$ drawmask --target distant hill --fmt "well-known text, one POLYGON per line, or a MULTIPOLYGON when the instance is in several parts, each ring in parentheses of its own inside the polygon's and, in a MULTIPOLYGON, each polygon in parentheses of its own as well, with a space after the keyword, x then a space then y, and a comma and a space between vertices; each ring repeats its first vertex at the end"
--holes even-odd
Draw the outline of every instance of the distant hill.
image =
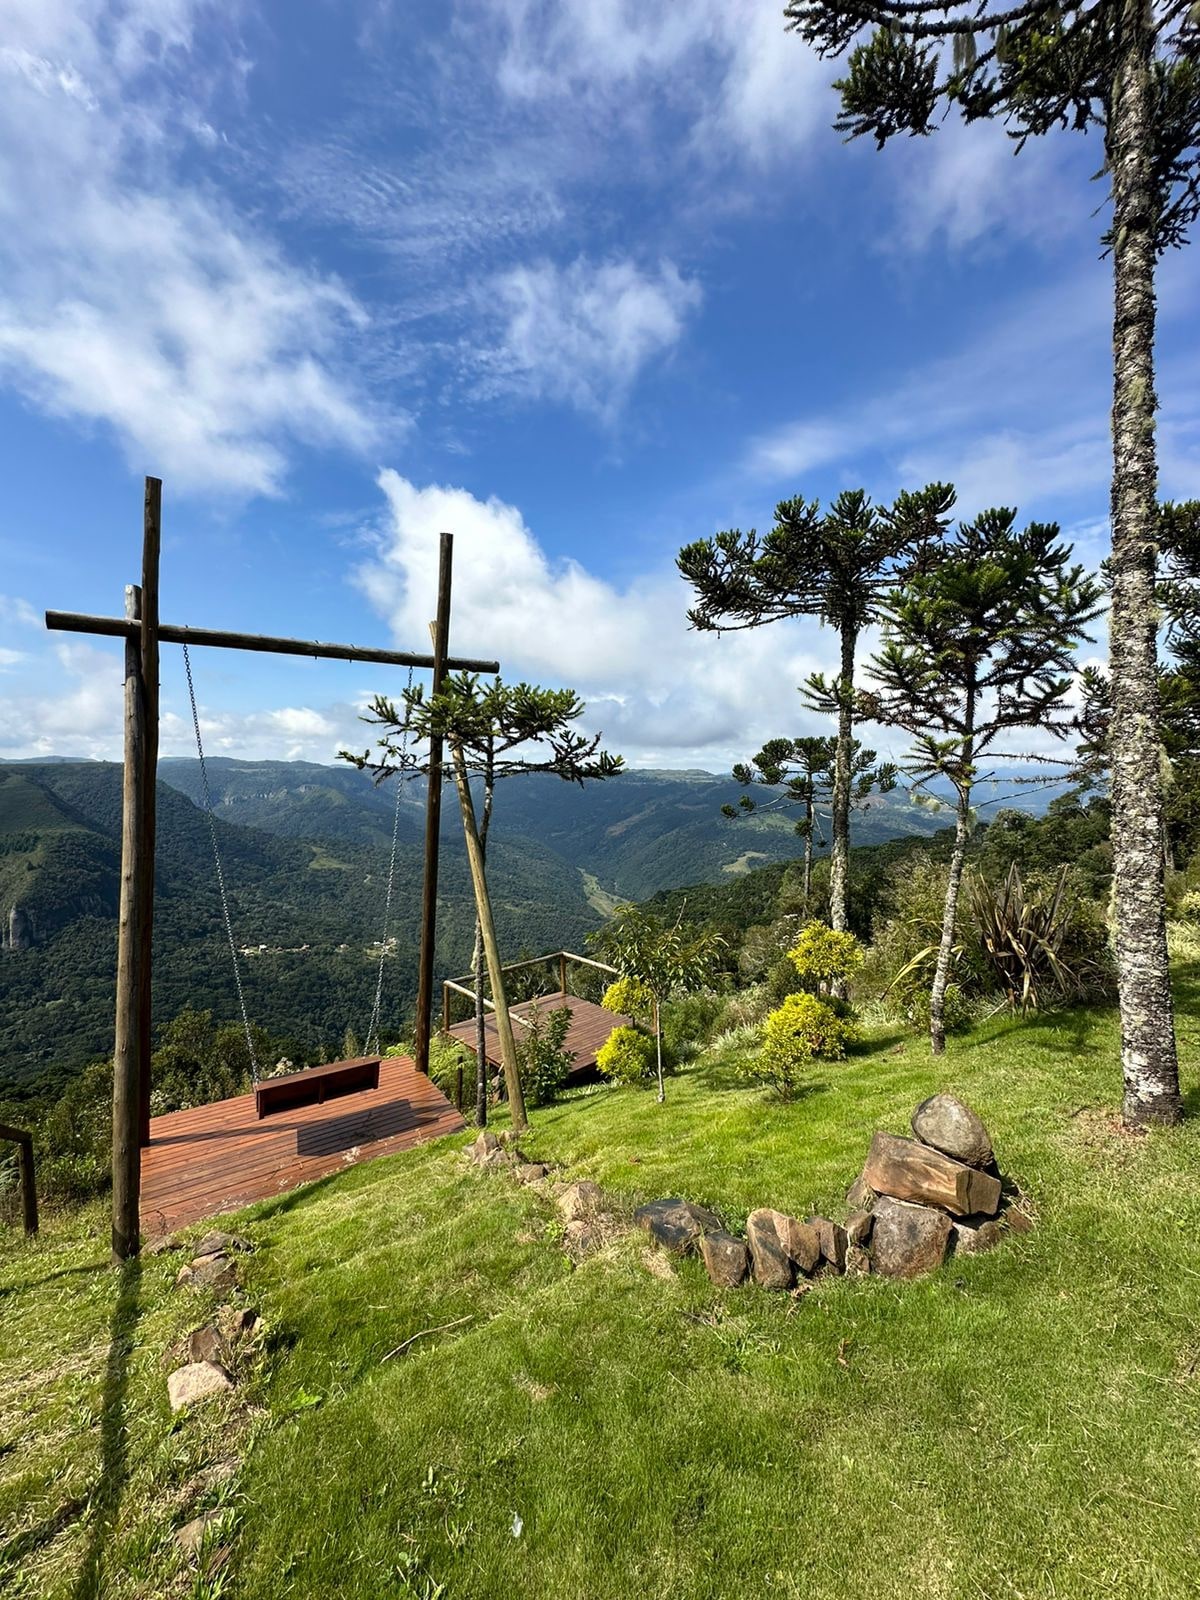
MULTIPOLYGON (((365 1029, 373 992, 396 792, 348 766, 215 759, 208 765, 238 943, 256 951, 243 964, 251 1014, 302 1059, 337 1052, 346 1028, 365 1029)), ((731 780, 700 771, 633 771, 581 788, 541 774, 505 781, 497 799, 489 871, 502 946, 512 955, 580 945, 616 904, 695 884, 735 884, 753 870, 794 860, 800 848, 790 816, 766 811, 729 822, 720 809, 742 792, 731 780)), ((49 1083, 110 1049, 119 877, 121 772, 112 762, 0 763, 0 1085, 49 1083)), ((165 1020, 191 1002, 227 1020, 237 1014, 234 982, 222 927, 197 761, 168 758, 160 765, 155 1008, 165 1020)), ((397 884, 392 927, 397 949, 387 968, 389 1018, 400 1027, 410 1014, 415 988, 425 784, 416 779, 401 794, 397 884)), ((455 804, 444 805, 438 974, 462 973, 469 964, 474 912, 455 804)), ((894 793, 854 816, 857 845, 928 835, 946 822, 894 793)))
MULTIPOLYGON (((639 900, 664 889, 695 882, 715 882, 798 854, 793 817, 780 812, 761 811, 732 821, 721 816, 722 805, 736 802, 743 791, 732 779, 701 771, 634 770, 604 782, 578 787, 543 774, 505 780, 498 793, 493 837, 511 842, 530 841, 549 848, 618 899, 639 900)), ((390 840, 395 791, 346 765, 220 760, 208 762, 214 803, 221 818, 286 837, 367 843, 390 840)), ((904 792, 876 798, 853 818, 854 842, 863 845, 933 831, 946 820, 912 805, 904 792)), ((401 805, 401 838, 416 843, 422 836, 426 785, 418 779, 406 786, 401 805)), ((173 758, 160 764, 160 778, 199 802, 202 788, 197 761, 173 758)), ((458 820, 451 806, 443 820, 447 839, 457 834, 458 820)))
MULTIPOLYGON (((0 766, 0 1023, 0 1089, 47 1084, 111 1049, 120 848, 121 771, 114 763, 0 766)), ((347 1026, 361 1034, 368 1022, 376 977, 390 837, 360 843, 355 838, 300 839, 220 821, 219 832, 237 942, 256 951, 242 963, 250 1014, 302 1059, 336 1053, 347 1026)), ((238 1014, 232 970, 223 931, 206 818, 183 793, 159 783, 155 979, 155 1013, 166 1020, 190 1003, 228 1019, 238 1014)), ((491 853, 491 880, 500 937, 513 953, 580 943, 601 918, 578 871, 537 842, 499 840, 491 853)), ((421 879, 421 849, 409 839, 400 844, 392 925, 397 950, 386 966, 386 1015, 397 1027, 406 1020, 414 1000, 421 879)), ((469 964, 474 910, 461 846, 448 834, 442 869, 437 962, 441 975, 463 972, 469 964)))

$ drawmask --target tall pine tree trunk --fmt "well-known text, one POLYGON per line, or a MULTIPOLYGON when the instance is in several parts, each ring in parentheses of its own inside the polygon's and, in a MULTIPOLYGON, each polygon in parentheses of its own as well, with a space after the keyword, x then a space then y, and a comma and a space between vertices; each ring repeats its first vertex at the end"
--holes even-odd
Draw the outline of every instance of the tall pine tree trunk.
POLYGON ((1155 334, 1155 232, 1158 202, 1152 171, 1152 20, 1149 0, 1124 0, 1120 24, 1120 59, 1109 109, 1107 144, 1113 191, 1114 365, 1110 658, 1113 699, 1110 740, 1116 941, 1124 1084, 1123 1116, 1127 1124, 1174 1123, 1182 1118, 1165 925, 1165 875, 1154 581, 1157 484, 1153 345, 1155 334))
POLYGON ((951 857, 939 948, 930 997, 930 1041, 933 1055, 938 1056, 945 1052, 945 995, 948 984, 956 931, 957 911, 969 831, 970 788, 965 785, 959 792, 956 810, 955 839, 951 857))
POLYGON ((805 801, 805 821, 803 871, 803 891, 805 912, 806 916, 810 914, 810 905, 813 849, 814 808, 811 796, 805 801))
POLYGON ((503 972, 484 867, 478 828, 462 745, 451 738, 450 746, 470 869, 495 1009, 504 1077, 508 1093, 510 1116, 513 1128, 520 1133, 528 1126, 512 1025, 505 990, 503 972))
MULTIPOLYGON (((474 979, 476 1062, 476 1125, 481 1128, 487 1127, 488 1063, 486 1045, 486 1025, 484 1011, 484 957, 481 921, 476 919, 472 967, 474 979)), ((480 831, 481 857, 486 871, 486 854, 494 794, 494 778, 490 772, 485 779, 484 805, 480 831)))
POLYGON ((832 803, 832 841, 830 867, 830 925, 834 930, 845 931, 848 925, 847 898, 853 722, 853 682, 858 631, 847 627, 841 632, 841 660, 838 684, 838 722, 832 803))

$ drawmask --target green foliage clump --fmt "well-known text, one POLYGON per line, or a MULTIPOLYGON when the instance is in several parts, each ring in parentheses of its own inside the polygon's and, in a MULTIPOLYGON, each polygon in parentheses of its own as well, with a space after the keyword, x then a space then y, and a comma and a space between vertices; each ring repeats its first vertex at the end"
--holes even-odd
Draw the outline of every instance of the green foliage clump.
POLYGON ((647 1025, 651 1023, 654 1011, 654 997, 648 986, 637 977, 626 975, 618 978, 606 988, 600 1004, 609 1011, 628 1016, 647 1025))
POLYGON ((746 1073, 756 1080, 768 1082, 784 1099, 793 1094, 800 1085, 806 1069, 814 1059, 844 1060, 847 1045, 860 1037, 857 1024, 846 1008, 837 1003, 806 993, 791 996, 767 1017, 762 1029, 762 1042, 758 1055, 747 1060, 746 1073))
POLYGON ((802 979, 817 986, 818 992, 835 983, 844 983, 862 967, 863 954, 854 933, 833 930, 818 920, 812 920, 803 928, 797 942, 788 952, 788 957, 802 979))
POLYGON ((706 989, 677 996, 663 1006, 661 1019, 663 1047, 669 1064, 676 1065, 692 1057, 709 1042, 723 1024, 727 997, 712 990, 706 989))
MULTIPOLYGON (((431 1079, 448 1098, 454 1099, 457 1095, 461 1073, 468 1083, 474 1084, 475 1055, 463 1043, 447 1032, 440 1031, 430 1039, 429 1060, 429 1074, 431 1079)), ((395 1054, 407 1055, 411 1053, 409 1046, 395 1047, 395 1054)))
POLYGON ((618 1084, 629 1085, 645 1081, 653 1075, 655 1059, 654 1041, 634 1027, 623 1026, 614 1030, 597 1055, 597 1067, 603 1075, 618 1084))
POLYGON ((575 1056, 563 1047, 572 1015, 569 1007, 562 1006, 545 1013, 536 1004, 528 1014, 528 1026, 517 1024, 516 1051, 521 1084, 527 1104, 531 1106, 547 1105, 554 1100, 565 1082, 567 1074, 575 1056))

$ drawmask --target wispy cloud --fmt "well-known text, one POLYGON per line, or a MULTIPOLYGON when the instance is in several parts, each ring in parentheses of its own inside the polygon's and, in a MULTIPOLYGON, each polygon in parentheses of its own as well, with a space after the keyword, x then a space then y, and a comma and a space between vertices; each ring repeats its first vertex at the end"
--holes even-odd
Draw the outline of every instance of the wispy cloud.
POLYGON ((366 451, 380 438, 380 422, 346 373, 343 352, 365 325, 366 313, 338 281, 294 266, 272 242, 207 189, 181 181, 169 160, 178 142, 211 127, 182 85, 194 25, 213 8, 203 0, 80 0, 76 4, 21 0, 5 14, 9 40, 0 59, 0 367, 33 404, 51 413, 111 427, 135 465, 170 476, 178 486, 237 493, 276 493, 284 479, 290 447, 299 442, 366 451))
POLYGON ((502 326, 499 342, 481 355, 485 387, 495 392, 509 392, 558 401, 611 420, 646 364, 670 351, 682 336, 688 316, 699 306, 702 296, 699 283, 684 278, 672 262, 663 262, 653 271, 645 271, 629 259, 592 263, 580 258, 563 268, 547 261, 501 273, 488 288, 487 301, 496 307, 502 326))

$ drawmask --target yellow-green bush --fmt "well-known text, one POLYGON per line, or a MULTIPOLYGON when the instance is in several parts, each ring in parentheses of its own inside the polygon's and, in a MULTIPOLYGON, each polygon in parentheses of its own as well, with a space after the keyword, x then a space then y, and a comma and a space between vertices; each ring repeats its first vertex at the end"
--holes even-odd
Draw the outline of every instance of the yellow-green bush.
POLYGON ((622 976, 609 985, 601 1000, 602 1006, 612 1012, 623 1014, 648 1024, 652 1020, 654 1005, 653 995, 645 983, 632 976, 622 976))
POLYGON ((597 1067, 603 1075, 617 1083, 626 1085, 642 1081, 651 1076, 654 1070, 655 1054, 654 1042, 635 1027, 621 1027, 614 1030, 597 1055, 597 1067))
POLYGON ((836 1060, 845 1058, 847 1045, 858 1039, 859 1030, 855 1020, 834 1002, 829 1002, 807 993, 791 995, 768 1016, 762 1028, 762 1041, 758 1054, 746 1062, 747 1076, 770 1084, 785 1098, 799 1086, 807 1068, 814 1059, 836 1060))
POLYGON ((819 920, 813 920, 802 929, 798 941, 787 953, 801 978, 820 987, 846 982, 863 964, 863 953, 853 933, 833 930, 819 920))

